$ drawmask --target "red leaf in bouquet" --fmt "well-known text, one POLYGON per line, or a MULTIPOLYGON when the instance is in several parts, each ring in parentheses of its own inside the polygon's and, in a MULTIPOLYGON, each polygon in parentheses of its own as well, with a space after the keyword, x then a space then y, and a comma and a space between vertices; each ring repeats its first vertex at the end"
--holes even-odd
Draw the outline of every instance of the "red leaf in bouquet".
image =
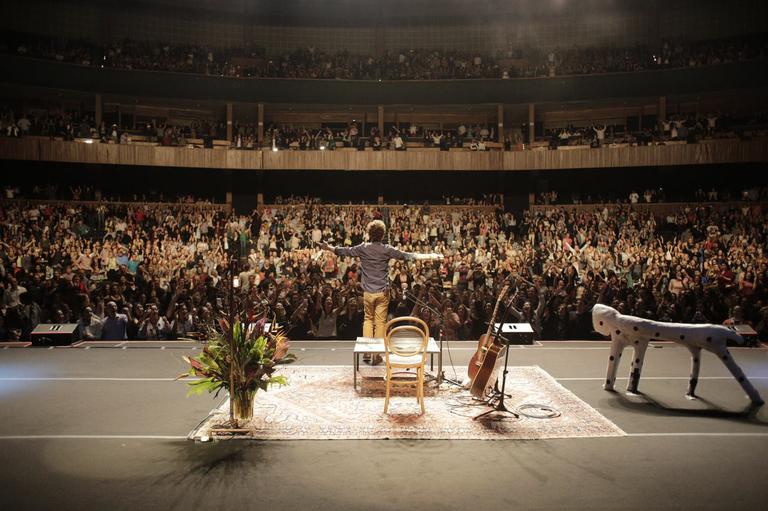
POLYGON ((262 318, 255 323, 254 332, 256 336, 260 336, 264 334, 264 330, 266 323, 266 318, 262 318))
POLYGON ((189 363, 193 371, 199 376, 207 376, 208 372, 201 362, 197 359, 184 356, 183 359, 188 363, 189 363))

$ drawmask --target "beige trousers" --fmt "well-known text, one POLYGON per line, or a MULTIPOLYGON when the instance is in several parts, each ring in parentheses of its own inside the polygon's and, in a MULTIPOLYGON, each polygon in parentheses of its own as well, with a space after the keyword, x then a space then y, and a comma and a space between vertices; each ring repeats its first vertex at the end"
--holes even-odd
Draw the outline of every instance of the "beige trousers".
POLYGON ((389 299, 389 292, 387 290, 382 292, 372 293, 365 292, 363 296, 364 309, 363 337, 384 337, 384 328, 387 318, 389 299))

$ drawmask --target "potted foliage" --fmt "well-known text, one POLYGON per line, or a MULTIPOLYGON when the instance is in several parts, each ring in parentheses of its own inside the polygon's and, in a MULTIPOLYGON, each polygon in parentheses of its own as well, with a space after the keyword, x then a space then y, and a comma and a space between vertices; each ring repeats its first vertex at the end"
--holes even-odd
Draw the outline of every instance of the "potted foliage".
POLYGON ((234 421, 252 419, 254 397, 258 390, 266 390, 272 385, 287 385, 285 376, 274 374, 280 365, 291 363, 296 360, 295 355, 288 353, 289 343, 282 331, 272 332, 264 332, 265 319, 250 324, 236 319, 232 325, 226 319, 220 319, 218 329, 212 329, 212 334, 207 345, 198 357, 183 357, 190 365, 190 370, 178 377, 194 376, 200 379, 188 383, 192 387, 189 394, 200 394, 206 391, 217 395, 222 389, 229 392, 231 405, 230 412, 234 421))

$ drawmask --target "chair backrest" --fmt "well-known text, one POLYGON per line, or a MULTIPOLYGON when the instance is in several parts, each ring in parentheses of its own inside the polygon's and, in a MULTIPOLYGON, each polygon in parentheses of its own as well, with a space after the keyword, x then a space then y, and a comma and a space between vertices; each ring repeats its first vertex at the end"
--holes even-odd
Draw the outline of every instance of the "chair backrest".
POLYGON ((385 325, 384 334, 384 341, 387 354, 391 353, 398 356, 409 357, 421 354, 423 359, 426 360, 426 353, 429 336, 429 327, 422 319, 414 317, 406 316, 392 319, 385 325))

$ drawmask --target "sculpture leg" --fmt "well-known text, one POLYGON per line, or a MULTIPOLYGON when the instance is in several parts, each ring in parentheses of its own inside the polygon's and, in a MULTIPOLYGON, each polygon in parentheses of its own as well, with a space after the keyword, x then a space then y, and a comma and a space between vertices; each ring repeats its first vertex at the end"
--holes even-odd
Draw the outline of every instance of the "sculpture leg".
POLYGON ((754 405, 760 405, 764 404, 764 401, 758 392, 747 378, 738 364, 737 365, 727 348, 725 348, 718 353, 722 361, 741 386, 754 405))
POLYGON ((613 391, 618 367, 620 359, 624 346, 618 338, 612 338, 612 341, 605 382, 603 388, 606 390, 613 391))
POLYGON ((689 351, 691 352, 691 370, 688 389, 685 396, 691 399, 695 399, 695 391, 697 386, 700 369, 701 360, 701 348, 695 347, 689 347, 689 351))
POLYGON ((632 362, 630 375, 627 390, 630 393, 637 393, 641 373, 645 355, 649 341, 636 340, 634 346, 634 358, 632 362))

